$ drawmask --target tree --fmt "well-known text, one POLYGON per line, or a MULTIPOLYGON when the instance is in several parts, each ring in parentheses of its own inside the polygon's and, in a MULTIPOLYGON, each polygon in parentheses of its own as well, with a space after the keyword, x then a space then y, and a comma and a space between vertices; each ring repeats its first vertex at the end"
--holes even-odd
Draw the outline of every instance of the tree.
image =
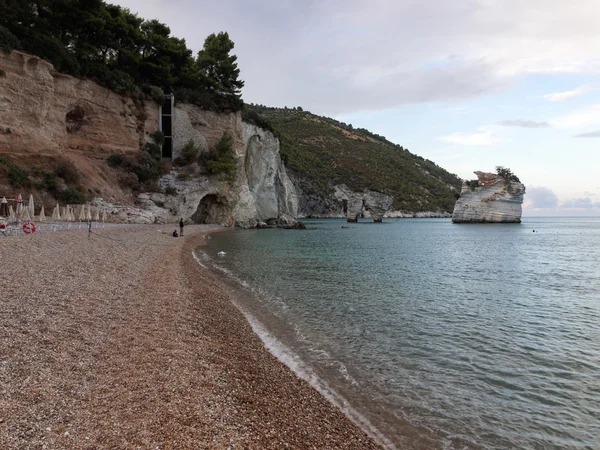
POLYGON ((198 54, 196 61, 196 67, 200 76, 210 89, 221 95, 231 96, 237 99, 241 99, 241 90, 245 83, 238 78, 240 73, 237 63, 237 56, 229 54, 234 47, 234 44, 227 32, 220 32, 218 35, 212 34, 206 38, 203 49, 198 54))

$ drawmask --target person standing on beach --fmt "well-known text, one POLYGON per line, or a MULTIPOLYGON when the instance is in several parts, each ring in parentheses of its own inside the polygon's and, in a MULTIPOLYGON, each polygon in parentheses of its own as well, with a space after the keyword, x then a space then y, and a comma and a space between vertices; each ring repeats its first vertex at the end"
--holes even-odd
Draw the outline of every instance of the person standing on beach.
POLYGON ((184 226, 183 218, 181 218, 179 223, 180 229, 180 236, 183 236, 184 226))

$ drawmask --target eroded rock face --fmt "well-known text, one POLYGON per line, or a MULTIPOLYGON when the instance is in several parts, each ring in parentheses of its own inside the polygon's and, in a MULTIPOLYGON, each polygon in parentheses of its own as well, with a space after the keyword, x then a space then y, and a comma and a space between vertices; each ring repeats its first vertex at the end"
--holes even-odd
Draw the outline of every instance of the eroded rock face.
POLYGON ((0 50, 0 68, 6 73, 0 80, 0 130, 8 129, 11 133, 0 133, 0 149, 31 154, 58 154, 79 151, 92 152, 96 156, 117 151, 124 153, 138 152, 150 133, 158 130, 158 105, 151 101, 136 101, 102 87, 91 81, 79 79, 57 72, 51 64, 37 57, 16 51, 5 53, 0 50))
POLYGON ((476 171, 480 186, 472 187, 465 183, 463 185, 460 198, 457 200, 451 220, 456 223, 521 223, 523 197, 525 193, 525 186, 521 183, 507 180, 495 174, 476 171))
MULTIPOLYGON (((261 222, 276 222, 282 213, 295 217, 298 211, 298 199, 294 186, 288 176, 280 157, 278 140, 271 132, 243 122, 240 114, 219 114, 201 109, 195 105, 179 104, 174 108, 174 157, 178 156, 181 148, 191 139, 201 152, 210 152, 225 133, 232 135, 232 147, 237 163, 236 179, 229 183, 220 180, 218 176, 194 175, 188 180, 177 180, 178 168, 160 180, 163 191, 169 187, 177 193, 173 195, 154 193, 141 194, 139 198, 145 208, 153 211, 157 222, 172 222, 184 217, 185 221, 197 223, 216 223, 248 228, 254 227, 261 222)), ((197 172, 197 168, 185 168, 186 171, 197 172)))

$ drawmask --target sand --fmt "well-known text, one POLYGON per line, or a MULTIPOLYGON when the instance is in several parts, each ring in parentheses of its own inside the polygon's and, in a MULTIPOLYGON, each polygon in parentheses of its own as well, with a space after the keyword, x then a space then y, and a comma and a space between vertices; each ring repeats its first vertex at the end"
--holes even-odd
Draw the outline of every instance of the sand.
POLYGON ((158 226, 138 226, 116 229, 98 229, 90 240, 85 230, 0 238, 0 448, 158 448, 162 449, 243 448, 379 448, 365 434, 315 390, 270 354, 232 303, 218 278, 195 262, 191 251, 202 242, 207 226, 187 226, 185 239, 157 232, 158 226))

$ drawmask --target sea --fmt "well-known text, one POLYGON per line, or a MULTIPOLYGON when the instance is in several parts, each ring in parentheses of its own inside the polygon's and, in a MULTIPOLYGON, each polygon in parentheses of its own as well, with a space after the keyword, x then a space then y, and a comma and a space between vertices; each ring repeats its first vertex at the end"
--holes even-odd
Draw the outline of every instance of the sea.
POLYGON ((307 230, 253 229, 210 234, 207 245, 194 250, 198 262, 219 274, 235 302, 268 348, 301 377, 308 381, 386 448, 441 449, 600 449, 600 218, 523 218, 522 224, 454 224, 448 219, 389 219, 377 224, 365 219, 351 225, 341 220, 306 220, 307 230))

